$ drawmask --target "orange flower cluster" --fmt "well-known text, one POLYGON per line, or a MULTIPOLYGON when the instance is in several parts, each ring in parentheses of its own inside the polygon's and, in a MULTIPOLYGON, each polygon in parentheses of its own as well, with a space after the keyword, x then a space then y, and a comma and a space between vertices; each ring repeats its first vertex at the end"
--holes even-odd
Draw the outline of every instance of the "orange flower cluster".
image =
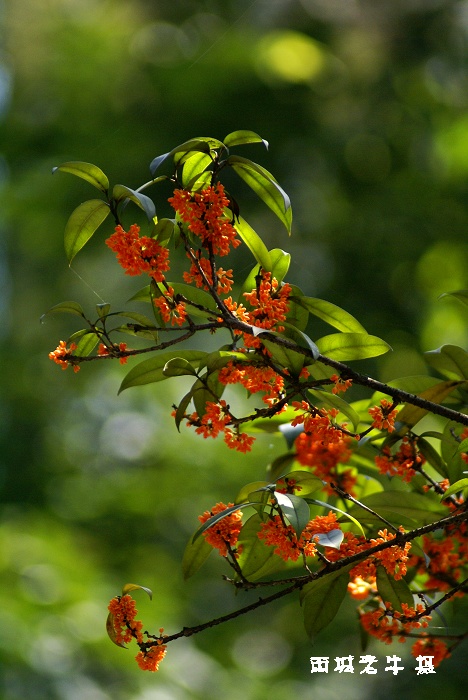
MULTIPOLYGON (((332 483, 339 484, 342 488, 351 493, 357 479, 349 468, 338 472, 337 465, 346 463, 351 455, 350 443, 352 439, 332 424, 332 419, 336 417, 337 411, 333 409, 328 412, 324 409, 311 411, 307 402, 292 402, 295 409, 302 412, 291 422, 293 426, 304 424, 304 431, 295 439, 295 449, 299 463, 312 469, 314 474, 329 484, 332 483)), ((333 494, 333 488, 327 487, 327 492, 333 494)))
POLYGON ((448 648, 445 642, 434 637, 429 637, 426 633, 422 633, 420 639, 411 647, 411 654, 416 658, 419 656, 432 656, 433 658, 432 663, 435 668, 440 664, 442 660, 451 656, 448 648))
POLYGON ((136 656, 136 660, 140 669, 154 672, 158 671, 160 663, 165 656, 168 648, 163 644, 162 640, 158 639, 156 644, 145 650, 141 650, 136 656))
MULTIPOLYGON (((406 543, 403 547, 396 545, 373 554, 366 559, 358 563, 350 572, 350 579, 354 580, 358 577, 369 583, 375 582, 376 566, 382 564, 387 572, 397 580, 406 575, 411 543, 406 543)), ((378 532, 378 538, 368 540, 362 536, 357 536, 349 532, 344 532, 344 537, 339 550, 328 548, 325 554, 330 561, 336 561, 364 551, 384 542, 394 540, 396 536, 385 529, 378 532)))
POLYGON ((225 193, 223 185, 219 183, 215 186, 209 186, 199 192, 192 193, 186 190, 175 190, 173 196, 168 201, 183 221, 187 223, 190 231, 201 238, 202 245, 216 255, 224 256, 230 252, 231 245, 235 249, 241 242, 236 236, 236 231, 230 220, 225 214, 225 210, 229 205, 229 200, 225 193))
MULTIPOLYGON (((69 359, 72 353, 77 347, 76 343, 71 343, 67 349, 67 345, 66 341, 60 341, 58 347, 53 351, 49 353, 49 359, 53 360, 57 364, 64 370, 71 364, 69 359)), ((75 373, 79 371, 80 367, 76 364, 73 368, 75 373)))
POLYGON ((348 591, 353 599, 358 600, 362 600, 366 599, 370 595, 374 595, 378 592, 375 583, 375 577, 370 577, 370 580, 365 580, 359 576, 355 576, 348 584, 348 591))
POLYGON ((230 361, 227 365, 220 370, 218 375, 218 379, 223 385, 234 384, 241 384, 251 394, 262 392, 265 394, 262 399, 266 403, 270 405, 278 400, 282 393, 284 386, 284 379, 279 375, 270 367, 258 367, 254 365, 240 362, 236 363, 230 361))
POLYGON ((139 237, 140 226, 133 224, 127 233, 121 225, 116 226, 115 231, 106 241, 107 246, 116 253, 118 262, 128 275, 134 276, 146 273, 157 282, 163 282, 165 272, 169 270, 169 251, 155 240, 146 236, 139 237))
POLYGON ((291 560, 296 561, 302 555, 309 557, 315 556, 316 550, 316 546, 314 539, 317 535, 327 533, 333 530, 339 529, 335 513, 331 512, 326 516, 317 516, 313 519, 309 521, 299 538, 291 525, 285 525, 279 515, 274 515, 268 520, 262 524, 258 534, 258 538, 265 541, 265 545, 275 546, 274 553, 285 561, 291 560))
MULTIPOLYGON (((423 549, 429 560, 429 564, 421 557, 412 559, 411 564, 417 567, 419 573, 428 577, 425 585, 429 588, 435 588, 440 591, 447 591, 460 580, 463 568, 467 560, 468 554, 468 543, 465 532, 458 531, 449 536, 445 533, 444 539, 435 539, 433 534, 423 536, 423 549)), ((456 595, 465 595, 460 590, 456 595)))
POLYGON ((158 309, 164 322, 181 327, 187 318, 186 306, 184 302, 176 302, 174 299, 174 289, 170 285, 166 290, 164 295, 153 299, 153 303, 158 309))
POLYGON ((129 643, 133 638, 139 643, 143 643, 142 627, 143 623, 135 618, 138 612, 133 598, 129 594, 122 596, 117 596, 112 599, 109 604, 108 609, 112 616, 112 622, 114 630, 116 644, 122 644, 129 643))
POLYGON ((410 440, 406 435, 402 440, 399 450, 393 456, 389 446, 383 447, 381 455, 375 457, 375 463, 381 473, 391 476, 399 476, 408 484, 415 475, 419 469, 426 461, 425 457, 420 453, 414 440, 410 440))
MULTIPOLYGON (((194 283, 197 287, 209 290, 209 288, 214 286, 213 281, 212 266, 209 260, 198 254, 196 263, 192 259, 190 270, 183 273, 184 281, 188 284, 194 283)), ((233 282, 233 274, 232 269, 225 270, 221 267, 216 267, 216 290, 218 294, 227 294, 231 291, 233 282)), ((191 257, 188 253, 187 255, 191 260, 191 257)))
POLYGON ((352 379, 343 380, 336 374, 332 374, 330 377, 330 381, 334 382, 334 386, 331 392, 336 395, 340 393, 343 393, 349 389, 352 385, 352 379))
POLYGON ((385 608, 379 607, 378 609, 360 613, 360 623, 367 632, 381 641, 389 645, 392 642, 394 637, 399 637, 400 643, 406 640, 406 635, 414 630, 427 627, 430 616, 425 616, 417 620, 413 618, 424 611, 424 605, 418 604, 415 609, 410 607, 406 604, 402 603, 403 614, 395 610, 390 614, 391 605, 387 601, 385 608), (400 618, 409 618, 403 623, 400 618))
MULTIPOLYGON (((97 353, 100 356, 108 356, 112 354, 110 350, 107 346, 100 342, 97 353)), ((127 344, 123 342, 118 344, 118 348, 112 348, 114 349, 118 349, 118 352, 124 352, 127 348, 127 344)), ((119 362, 123 365, 127 363, 128 357, 119 357, 119 362)))
MULTIPOLYGON (((221 556, 227 557, 228 552, 228 546, 233 550, 237 559, 242 550, 241 546, 235 549, 242 526, 242 512, 237 510, 218 521, 202 533, 207 542, 214 548, 218 549, 221 556)), ((200 523, 205 523, 208 519, 234 505, 233 503, 225 504, 221 502, 215 505, 210 511, 206 511, 199 517, 200 523)))
POLYGON ((230 423, 231 419, 226 402, 227 401, 221 399, 218 403, 212 402, 206 402, 206 411, 203 417, 198 420, 198 416, 195 412, 191 417, 192 423, 199 422, 199 424, 195 431, 197 434, 201 434, 205 438, 209 437, 216 438, 220 432, 224 432, 226 425, 230 423))
POLYGON ((380 402, 380 406, 375 406, 367 410, 373 419, 372 427, 381 430, 386 430, 392 433, 395 429, 394 423, 399 410, 395 409, 392 409, 393 403, 383 398, 380 402))

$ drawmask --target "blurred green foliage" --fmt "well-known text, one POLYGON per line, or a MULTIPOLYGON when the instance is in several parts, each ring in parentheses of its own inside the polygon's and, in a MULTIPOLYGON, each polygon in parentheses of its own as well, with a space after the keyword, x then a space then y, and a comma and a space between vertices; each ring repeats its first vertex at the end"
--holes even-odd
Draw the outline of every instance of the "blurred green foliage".
POLYGON ((0 106, 0 226, 1 458, 0 583, 0 693, 4 700, 174 700, 203 697, 282 700, 292 694, 318 698, 416 697, 439 692, 448 700, 464 693, 460 672, 467 653, 463 648, 433 676, 417 678, 405 645, 371 648, 383 666, 386 653, 398 653, 407 661, 404 674, 346 677, 333 673, 311 677, 309 655, 360 655, 352 604, 347 624, 334 623, 312 649, 306 637, 296 600, 172 645, 157 676, 139 672, 130 653, 116 649, 105 636, 106 604, 127 580, 150 586, 155 594, 152 604, 142 595, 137 607, 150 628, 171 632, 241 605, 221 579, 222 563, 212 554, 206 573, 182 584, 180 557, 199 514, 219 500, 232 498, 242 482, 263 477, 263 469, 277 452, 276 438, 259 440, 252 455, 235 461, 223 445, 202 443, 187 431, 177 434, 168 410, 184 380, 175 380, 160 392, 150 386, 116 398, 122 370, 89 366, 78 375, 59 372, 46 353, 70 333, 69 318, 54 317, 41 326, 39 316, 56 302, 70 297, 89 305, 103 300, 123 303, 141 284, 120 278, 113 259, 96 239, 68 270, 61 242, 68 213, 89 195, 86 185, 61 174, 51 177, 52 167, 70 159, 98 163, 114 181, 133 187, 145 181, 151 159, 195 134, 221 136, 237 128, 253 129, 272 145, 262 164, 280 177, 296 212, 292 238, 286 241, 280 225, 246 188, 239 188, 246 217, 272 247, 283 247, 294 255, 289 281, 348 310, 371 332, 387 340, 395 351, 373 365, 380 379, 427 372, 418 353, 448 343, 467 345, 466 310, 455 300, 437 298, 442 292, 468 287, 466 184, 468 169, 468 3, 464 0, 159 0, 12 0, 1 3, 0 106))

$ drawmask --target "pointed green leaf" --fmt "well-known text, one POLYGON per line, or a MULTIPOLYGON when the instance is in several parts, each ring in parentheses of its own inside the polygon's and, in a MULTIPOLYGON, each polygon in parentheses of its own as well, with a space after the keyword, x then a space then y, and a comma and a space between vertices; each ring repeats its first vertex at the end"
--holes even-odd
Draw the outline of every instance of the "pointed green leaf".
POLYGON ((69 263, 71 263, 76 254, 80 251, 111 212, 108 204, 102 200, 93 199, 95 200, 89 200, 79 205, 72 213, 65 227, 64 242, 66 255, 69 263))
MULTIPOLYGON (((417 394, 419 397, 431 402, 438 404, 442 402, 452 391, 463 383, 459 381, 445 381, 437 384, 417 394)), ((408 426, 413 427, 428 413, 428 409, 418 407, 407 403, 399 412, 395 420, 408 426)))
POLYGON ((109 303, 99 303, 101 304, 96 304, 96 310, 100 319, 105 318, 109 313, 111 306, 109 303))
POLYGON ((295 470, 281 477, 281 481, 292 480, 300 487, 300 493, 302 497, 315 491, 323 489, 324 483, 320 478, 310 473, 311 471, 295 470))
POLYGON ((117 203, 118 202, 128 199, 132 201, 144 211, 149 221, 152 221, 156 214, 156 211, 154 203, 149 197, 126 186, 118 184, 113 187, 113 197, 117 203))
MULTIPOLYGON (((260 237, 248 223, 240 216, 235 218, 234 227, 241 238, 249 249, 257 262, 265 271, 271 271, 272 265, 271 257, 266 246, 260 237)), ((250 289, 254 289, 253 285, 250 289)))
POLYGON ((80 357, 84 357, 88 356, 92 353, 99 341, 99 337, 93 332, 89 332, 82 335, 73 354, 80 357))
POLYGON ((274 496, 281 511, 293 528, 299 538, 310 519, 310 509, 304 498, 290 494, 285 494, 275 491, 274 496))
POLYGON ((225 162, 233 168, 235 172, 239 175, 276 215, 290 234, 292 219, 292 211, 289 197, 276 181, 274 177, 267 170, 248 159, 237 156, 229 156, 225 162))
POLYGON ((202 351, 188 350, 179 350, 175 351, 161 353, 149 359, 143 361, 132 368, 124 378, 119 389, 119 393, 128 388, 161 381, 167 378, 163 371, 166 364, 170 360, 176 357, 181 357, 195 364, 206 357, 207 353, 202 351))
POLYGON ((66 172, 81 178, 85 180, 104 193, 107 194, 109 187, 109 181, 107 177, 101 169, 93 164, 79 161, 70 161, 53 168, 52 172, 55 173, 57 171, 66 172))
POLYGON ((464 304, 468 306, 468 290, 455 290, 457 291, 447 292, 442 294, 437 298, 441 299, 445 297, 450 296, 455 298, 462 302, 464 304))
MULTIPOLYGON (((243 486, 237 495, 235 502, 238 503, 244 502, 250 500, 249 496, 255 492, 266 489, 271 486, 268 481, 254 481, 256 482, 251 482, 243 486)), ((272 485, 272 490, 274 490, 274 485, 272 485)))
POLYGON ((316 343, 321 354, 332 359, 340 361, 347 361, 365 359, 378 356, 391 350, 391 347, 384 341, 377 337, 363 333, 350 333, 345 332, 323 336, 316 343))
POLYGON ((143 590, 149 597, 151 601, 152 599, 152 590, 146 587, 136 584, 130 583, 128 583, 123 586, 122 591, 122 596, 136 590, 143 590))
MULTIPOLYGON (((447 514, 445 508, 436 501, 424 495, 413 492, 406 492, 398 490, 387 490, 382 492, 374 493, 361 499, 363 504, 383 517, 397 527, 401 525, 408 527, 421 526, 434 522, 447 514)), ((382 526, 382 522, 370 513, 355 505, 350 510, 349 515, 356 516, 361 523, 382 526)))
POLYGON ((79 316, 85 319, 84 311, 80 304, 76 302, 72 301, 66 301, 55 305, 42 315, 40 319, 41 323, 42 323, 46 316, 50 314, 57 313, 67 313, 79 316))
POLYGON ((205 538, 198 538, 195 542, 191 537, 183 553, 182 566, 183 579, 186 580, 195 574, 201 567, 207 559, 213 550, 212 546, 207 542, 205 538))
POLYGON ((431 366, 448 379, 453 380, 464 379, 468 379, 468 353, 463 349, 457 346, 451 345, 445 345, 435 350, 424 353, 424 356, 429 365, 431 366))
POLYGON ((258 533, 264 521, 260 514, 253 514, 246 522, 243 526, 238 541, 238 546, 242 548, 238 561, 240 567, 244 576, 249 580, 254 581, 261 579, 270 574, 279 571, 284 568, 284 563, 282 559, 274 554, 275 547, 266 545, 264 541, 258 538, 258 533))
POLYGON ((245 130, 237 130, 227 135, 223 141, 225 145, 229 148, 234 146, 259 142, 263 144, 267 150, 269 146, 268 142, 253 131, 245 130))
POLYGON ((333 327, 345 333, 366 333, 364 328, 351 314, 337 306, 325 300, 302 296, 293 299, 314 315, 321 319, 333 327))
POLYGON ((167 362, 162 371, 165 376, 170 377, 187 375, 196 376, 196 372, 192 365, 191 365, 189 361, 181 357, 175 357, 167 362))
POLYGON ((380 564, 376 569, 376 580, 378 592, 384 603, 390 603, 392 609, 403 613, 402 602, 411 607, 414 607, 414 599, 410 589, 404 579, 396 580, 388 574, 385 568, 380 564))
MULTIPOLYGON (((303 354, 278 344, 266 338, 261 338, 262 343, 268 350, 271 353, 273 360, 283 367, 288 369, 294 376, 298 376, 303 367, 306 360, 309 361, 303 354)), ((263 332, 253 334, 259 336, 266 332, 263 328, 263 332)))
POLYGON ((150 165, 150 170, 153 175, 160 166, 167 160, 173 156, 176 167, 190 158, 190 154, 196 152, 210 153, 211 149, 217 149, 224 148, 224 143, 210 137, 200 137, 198 138, 191 139, 177 146, 169 152, 161 155, 154 158, 150 165))
POLYGON ((285 277, 289 269, 290 264, 291 260, 291 255, 281 249, 274 249, 269 252, 272 266, 271 269, 272 277, 277 279, 280 284, 285 277))
POLYGON ((204 181, 205 171, 210 166, 213 161, 209 154, 201 152, 195 152, 184 162, 182 173, 182 184, 185 189, 192 190, 192 188, 197 191, 197 182, 200 177, 203 183, 204 181))
POLYGON ((165 245, 169 242, 173 235, 176 230, 177 232, 177 226, 174 219, 164 218, 158 220, 153 229, 151 233, 151 237, 158 241, 161 245, 165 245))
POLYGON ((351 564, 343 569, 328 574, 319 579, 307 584, 301 591, 301 604, 303 608, 305 627, 308 635, 312 639, 334 619, 346 594, 349 581, 349 571, 352 566, 351 564))
POLYGON ((443 495, 440 500, 442 501, 452 495, 462 491, 468 488, 468 478, 464 478, 457 481, 451 485, 443 495))

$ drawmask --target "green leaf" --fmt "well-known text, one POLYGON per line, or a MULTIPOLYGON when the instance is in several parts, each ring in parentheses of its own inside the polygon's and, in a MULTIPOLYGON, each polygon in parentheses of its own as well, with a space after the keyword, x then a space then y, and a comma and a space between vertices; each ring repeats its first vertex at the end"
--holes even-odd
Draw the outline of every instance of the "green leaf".
POLYGON ((281 511, 293 528, 296 533, 297 537, 299 537, 310 519, 310 509, 304 498, 290 494, 285 494, 275 491, 274 496, 281 511))
POLYGON ((113 187, 113 197, 117 203, 118 202, 128 199, 132 201, 144 211, 149 221, 151 222, 156 215, 156 211, 154 203, 149 197, 126 186, 118 184, 113 187))
MULTIPOLYGON (((387 490, 382 492, 374 493, 361 499, 363 504, 396 526, 402 525, 406 527, 422 526, 434 522, 447 514, 445 508, 427 495, 397 490, 387 490)), ((351 508, 349 514, 356 516, 362 524, 378 525, 380 530, 382 523, 375 516, 356 505, 351 508)))
MULTIPOLYGON (((272 356, 273 360, 283 367, 288 369, 294 376, 298 376, 304 364, 306 357, 302 354, 293 350, 278 344, 266 338, 261 338, 263 345, 268 349, 272 356)), ((256 335, 261 335, 264 333, 259 333, 256 335)), ((265 334, 267 332, 262 329, 265 334)), ((272 333, 269 330, 268 333, 272 333)))
POLYGON ((96 310, 98 315, 101 319, 106 317, 109 313, 111 306, 109 303, 99 303, 101 304, 96 304, 96 310))
POLYGON ((80 357, 85 357, 91 354, 98 343, 99 339, 97 335, 93 332, 89 332, 82 335, 73 354, 80 357))
POLYGON ((365 537, 365 533, 361 524, 355 517, 348 512, 344 511, 337 507, 323 501, 315 499, 306 498, 305 500, 310 504, 318 505, 324 508, 332 510, 339 513, 344 517, 352 521, 358 528, 362 533, 365 537))
POLYGON ((468 489, 468 478, 464 478, 457 481, 451 485, 443 495, 440 500, 442 501, 454 494, 464 490, 464 489, 468 489))
POLYGON ((455 290, 457 291, 448 292, 441 294, 437 299, 441 299, 445 297, 450 296, 455 298, 462 302, 463 304, 468 306, 468 290, 455 290))
POLYGON ((47 315, 51 314, 58 313, 66 313, 79 316, 85 319, 84 311, 79 303, 72 301, 66 301, 55 305, 42 315, 40 319, 41 324, 47 315))
POLYGON ((360 422, 360 416, 349 403, 341 397, 326 391, 308 389, 308 393, 312 396, 319 407, 325 407, 328 409, 337 409, 347 418, 352 422, 354 431, 357 431, 357 427, 360 422))
POLYGON ((349 565, 340 570, 328 574, 319 579, 305 585, 301 591, 301 604, 303 607, 305 627, 308 635, 312 639, 334 619, 346 594, 349 581, 349 571, 353 566, 349 565))
POLYGON ((247 144, 260 142, 264 145, 267 150, 269 146, 268 142, 253 131, 245 130, 238 130, 233 132, 232 132, 225 137, 223 141, 225 145, 229 148, 234 146, 247 144))
POLYGON ((129 583, 128 583, 123 586, 122 591, 122 596, 136 590, 142 590, 147 594, 151 601, 152 599, 152 590, 146 587, 137 584, 129 583))
POLYGON ((384 603, 390 603, 393 610, 403 612, 402 603, 404 603, 412 608, 414 604, 413 594, 404 579, 396 580, 388 574, 384 566, 378 565, 376 569, 376 580, 378 592, 384 603))
POLYGON ((233 168, 235 172, 239 175, 276 215, 290 234, 292 219, 292 211, 289 197, 276 181, 274 177, 267 170, 248 159, 237 156, 229 156, 225 162, 233 168))
POLYGON ((366 333, 364 327, 350 314, 346 311, 332 303, 321 299, 302 296, 293 297, 294 301, 301 305, 311 313, 335 328, 346 333, 366 333))
POLYGON ((110 213, 110 209, 108 204, 102 200, 96 199, 92 199, 80 204, 72 213, 65 227, 64 242, 66 255, 70 265, 75 256, 83 247, 93 235, 98 228, 104 221, 110 213))
POLYGON ((386 342, 377 337, 363 333, 352 333, 345 332, 323 336, 316 343, 321 354, 331 359, 342 361, 347 361, 365 359, 378 356, 387 352, 392 349, 386 342))
POLYGON ((278 571, 284 568, 284 562, 274 552, 275 547, 266 545, 264 541, 258 538, 258 533, 263 522, 261 515, 255 513, 246 522, 243 526, 238 541, 238 546, 242 546, 242 550, 238 559, 238 562, 243 574, 248 580, 255 581, 261 579, 270 574, 278 571))
POLYGON ((277 478, 277 480, 294 480, 301 488, 300 492, 302 497, 315 491, 323 489, 324 483, 320 478, 310 473, 310 471, 300 470, 295 470, 277 478))
POLYGON ((448 379, 453 380, 468 379, 468 353, 463 349, 457 346, 451 345, 445 345, 437 349, 423 354, 429 365, 431 366, 448 379))
POLYGON ((260 237, 248 223, 240 216, 235 218, 234 227, 240 237, 248 247, 258 264, 266 271, 271 271, 272 266, 272 262, 270 254, 266 246, 260 237))
POLYGON ((122 648, 129 648, 122 642, 118 642, 115 628, 114 623, 114 617, 113 613, 109 612, 106 621, 106 631, 111 641, 116 645, 122 648))
POLYGON ((187 375, 196 376, 196 371, 193 367, 188 360, 181 357, 175 357, 167 362, 163 369, 163 373, 166 377, 170 377, 187 375))
POLYGON ((69 161, 53 168, 52 172, 60 171, 69 173, 85 180, 104 193, 107 194, 109 187, 109 180, 102 170, 97 166, 90 163, 78 161, 69 161))
POLYGON ((209 153, 213 149, 224 148, 224 143, 210 137, 201 137, 189 140, 177 146, 169 152, 161 155, 154 158, 150 165, 150 170, 153 176, 157 169, 169 158, 174 157, 174 163, 176 167, 190 158, 190 154, 196 152, 209 153))
POLYGON ((270 484, 266 481, 254 481, 256 482, 251 482, 243 486, 239 492, 235 500, 236 504, 250 500, 249 497, 252 493, 262 490, 269 489, 270 485, 273 492, 275 486, 270 484))
POLYGON ((207 542, 205 538, 198 538, 194 543, 193 538, 190 538, 183 555, 182 564, 182 571, 184 580, 186 580, 195 574, 202 566, 213 550, 212 546, 207 542))
MULTIPOLYGON (((418 396, 423 399, 438 404, 442 402, 452 391, 463 383, 459 381, 445 381, 437 384, 419 393, 418 396)), ((418 407, 407 403, 399 412, 396 418, 396 421, 403 423, 410 428, 414 426, 428 413, 428 409, 418 407)))
POLYGON ((285 277, 289 269, 291 260, 291 255, 281 249, 273 249, 269 252, 270 256, 272 265, 271 270, 272 277, 276 278, 279 283, 281 283, 285 277))
POLYGON ((210 166, 213 161, 212 160, 211 156, 206 153, 200 152, 193 153, 185 162, 182 171, 182 185, 184 189, 192 190, 190 189, 198 190, 198 180, 200 177, 202 182, 204 185, 204 177, 206 168, 210 166))
POLYGON ((206 412, 206 406, 208 402, 215 402, 220 399, 225 389, 225 385, 220 383, 218 379, 218 372, 204 374, 203 381, 199 380, 196 381, 192 389, 192 396, 196 411, 199 417, 202 417, 206 412))
POLYGON ((134 366, 127 374, 124 378, 119 389, 119 393, 128 388, 161 381, 167 378, 163 371, 167 363, 172 359, 176 357, 183 358, 195 364, 206 357, 207 353, 203 351, 187 350, 178 350, 161 353, 134 366))
POLYGON ((313 541, 317 542, 320 546, 333 548, 339 550, 344 537, 343 531, 339 529, 335 529, 324 533, 314 534, 313 541))
POLYGON ((165 245, 169 242, 173 235, 176 230, 177 232, 177 226, 174 219, 164 218, 160 218, 155 225, 151 233, 151 237, 158 241, 161 245, 165 245))

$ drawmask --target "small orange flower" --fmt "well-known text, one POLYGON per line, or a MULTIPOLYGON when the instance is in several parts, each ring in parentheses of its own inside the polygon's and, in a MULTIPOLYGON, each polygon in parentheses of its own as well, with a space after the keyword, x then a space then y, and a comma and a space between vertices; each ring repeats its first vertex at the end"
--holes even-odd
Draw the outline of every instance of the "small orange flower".
POLYGON ((352 380, 350 379, 344 380, 336 374, 330 375, 330 380, 335 383, 331 393, 336 394, 343 393, 349 389, 352 385, 352 380))
MULTIPOLYGON (((58 347, 53 351, 49 353, 49 359, 53 360, 57 364, 64 370, 71 364, 69 359, 73 352, 77 347, 76 343, 71 343, 67 349, 67 345, 66 341, 60 341, 58 347)), ((75 373, 79 371, 80 367, 76 364, 73 368, 75 373)))
POLYGON ((299 538, 291 525, 284 525, 279 515, 275 515, 262 524, 258 534, 258 538, 265 541, 265 545, 275 546, 274 553, 285 561, 291 560, 296 561, 303 553, 307 556, 314 556, 316 551, 316 547, 312 540, 312 534, 306 530, 302 532, 299 538))
POLYGON ((139 666, 142 670, 146 670, 154 672, 158 671, 160 662, 164 659, 168 648, 163 644, 161 640, 158 640, 156 644, 144 651, 140 651, 135 658, 139 666))
MULTIPOLYGON (((237 510, 218 521, 202 533, 207 542, 214 548, 218 549, 221 556, 227 557, 228 552, 228 544, 231 549, 235 548, 242 526, 242 512, 237 510)), ((233 506, 233 503, 225 504, 221 502, 215 505, 210 511, 206 511, 199 517, 200 523, 205 523, 209 518, 222 512, 228 508, 233 506)), ((241 546, 235 550, 236 559, 241 552, 241 546)))
POLYGON ((133 598, 128 595, 114 597, 109 604, 108 609, 112 616, 112 622, 115 634, 115 640, 117 644, 129 643, 133 638, 139 643, 143 643, 142 628, 142 622, 134 619, 138 612, 133 598))
POLYGON ((392 433, 395 429, 394 423, 399 410, 395 409, 392 409, 393 403, 383 398, 380 402, 380 406, 375 406, 367 410, 373 419, 372 427, 381 430, 386 430, 392 433))
POLYGON ((411 647, 411 654, 416 658, 419 656, 432 656, 433 658, 432 665, 436 667, 440 664, 443 659, 450 657, 450 652, 445 642, 440 639, 428 636, 423 633, 418 641, 411 647))
POLYGON ((187 318, 186 306, 184 302, 175 302, 174 297, 174 288, 169 286, 164 295, 153 299, 154 304, 158 309, 164 322, 181 327, 187 318))
POLYGON ((169 270, 169 251, 155 240, 146 236, 139 237, 140 226, 133 224, 127 233, 119 224, 115 229, 115 231, 106 241, 107 246, 116 253, 118 262, 128 275, 135 276, 146 272, 157 282, 163 282, 165 272, 169 270))

